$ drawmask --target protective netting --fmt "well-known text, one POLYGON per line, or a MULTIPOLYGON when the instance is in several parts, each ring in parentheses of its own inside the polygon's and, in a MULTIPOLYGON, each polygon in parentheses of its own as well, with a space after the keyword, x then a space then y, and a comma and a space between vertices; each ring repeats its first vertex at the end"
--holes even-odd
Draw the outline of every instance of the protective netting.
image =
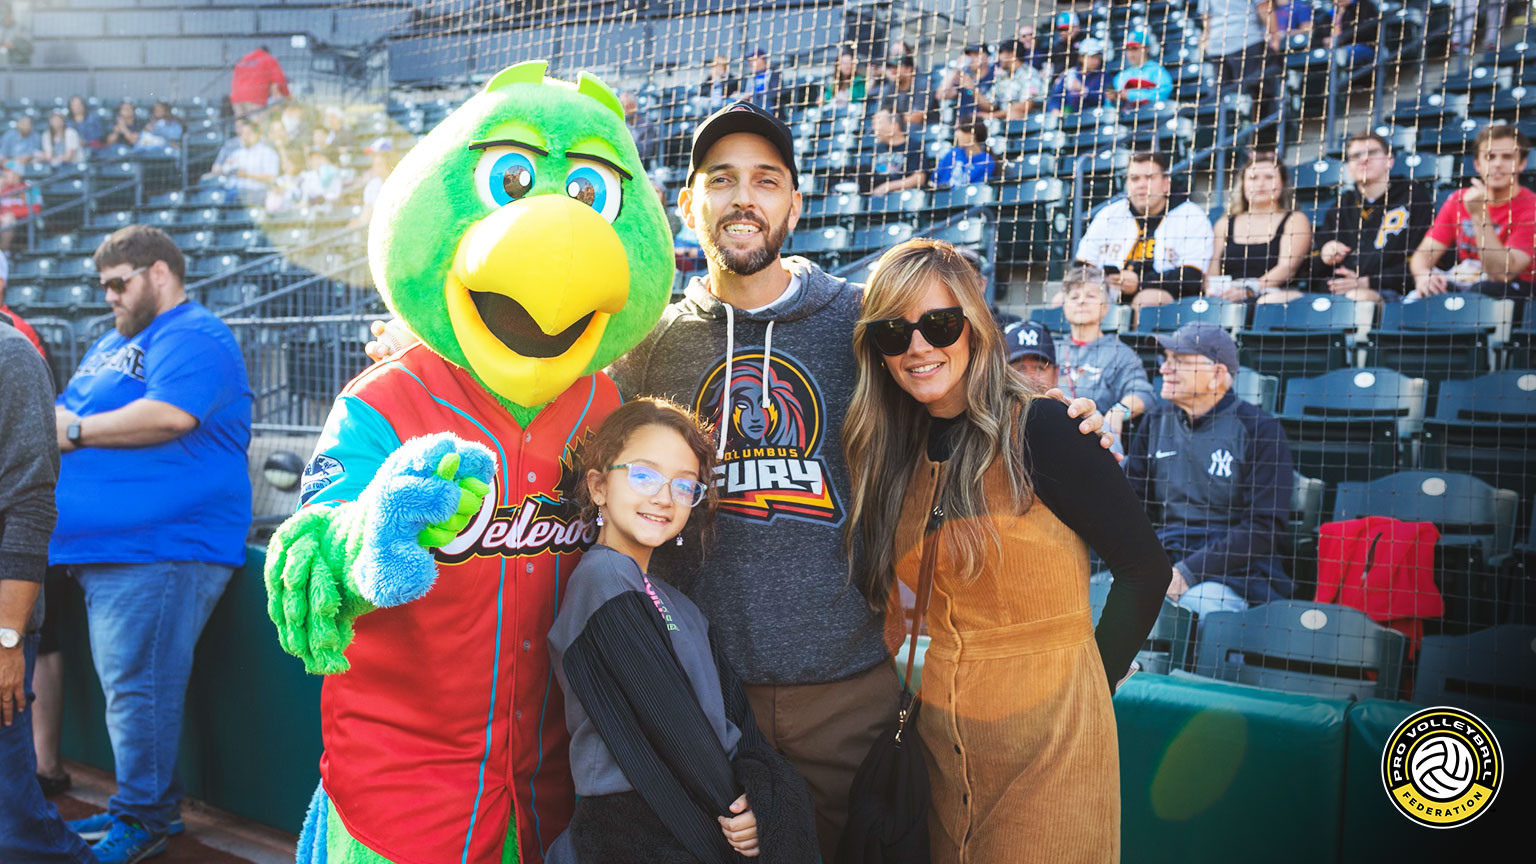
MULTIPOLYGON (((380 314, 361 245, 371 191, 399 155, 495 72, 519 60, 544 59, 559 78, 588 70, 622 91, 652 184, 670 205, 684 185, 690 135, 701 118, 738 96, 773 108, 793 129, 805 205, 784 250, 860 282, 883 249, 915 235, 940 238, 974 251, 1003 322, 1034 319, 1051 335, 1014 324, 1021 354, 1049 354, 1062 389, 1096 398, 1149 483, 1152 509, 1179 558, 1220 542, 1226 558, 1204 555, 1191 583, 1230 572, 1246 612, 1196 625, 1192 603, 1169 604, 1142 662, 1290 690, 1454 703, 1531 717, 1536 527, 1529 434, 1536 413, 1532 291, 1536 270, 1536 168, 1523 137, 1536 127, 1536 45, 1528 39, 1526 4, 1463 0, 1111 2, 756 2, 673 0, 163 6, 146 0, 71 0, 57 4, 14 2, 4 31, 6 159, 23 161, 0 184, 10 268, 5 300, 40 331, 62 383, 93 339, 112 326, 88 256, 110 229, 136 221, 164 225, 187 253, 191 295, 224 314, 243 345, 257 398, 258 460, 314 435, 339 387, 366 364, 367 322, 380 314), (251 80, 258 45, 283 68, 292 97, 252 111, 250 139, 241 145, 223 96, 251 80), (1210 383, 1263 410, 1219 436, 1178 414, 1159 428, 1145 413, 1166 400, 1186 410, 1210 383), (1196 321, 1231 334, 1237 365, 1223 373, 1157 341, 1196 321), (50 135, 43 159, 25 159, 27 122, 39 131, 78 94, 84 105, 62 125, 100 142, 50 135), (1473 648, 1492 626, 1525 627, 1496 662, 1473 648), (1137 362, 1111 381, 1108 363, 1128 349, 1137 362)), ((674 217, 679 283, 705 270, 696 237, 674 217)), ((280 515, 293 501, 258 479, 258 515, 280 515)), ((238 101, 267 102, 263 78, 238 101)), ((1207 612, 1232 599, 1200 591, 1207 612)))

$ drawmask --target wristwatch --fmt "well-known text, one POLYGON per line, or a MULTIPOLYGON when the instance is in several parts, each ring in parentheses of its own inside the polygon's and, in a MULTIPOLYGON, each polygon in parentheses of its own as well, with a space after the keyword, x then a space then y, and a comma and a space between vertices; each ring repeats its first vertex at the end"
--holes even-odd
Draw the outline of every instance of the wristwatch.
POLYGON ((66 438, 72 445, 77 447, 81 446, 81 423, 77 421, 68 425, 66 429, 66 438))
POLYGON ((0 628, 0 649, 9 649, 17 647, 21 642, 21 635, 18 631, 8 628, 0 628))

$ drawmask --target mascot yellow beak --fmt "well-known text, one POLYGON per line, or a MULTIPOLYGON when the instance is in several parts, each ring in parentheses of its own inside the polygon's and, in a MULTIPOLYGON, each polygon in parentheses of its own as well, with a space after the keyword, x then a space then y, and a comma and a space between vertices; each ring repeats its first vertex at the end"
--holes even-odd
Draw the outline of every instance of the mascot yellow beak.
POLYGON ((451 323, 472 370, 496 393, 518 404, 537 407, 553 400, 584 373, 602 339, 609 318, 623 309, 629 294, 629 269, 623 243, 607 221, 590 207, 562 195, 538 195, 503 206, 475 224, 462 236, 445 283, 445 299, 451 323))

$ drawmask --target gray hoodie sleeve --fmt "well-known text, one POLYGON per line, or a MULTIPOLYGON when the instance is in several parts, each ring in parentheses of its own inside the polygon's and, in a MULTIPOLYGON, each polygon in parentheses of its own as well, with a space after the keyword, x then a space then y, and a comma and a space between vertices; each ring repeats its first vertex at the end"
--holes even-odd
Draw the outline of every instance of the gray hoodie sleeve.
POLYGON ((1146 407, 1150 407, 1154 399, 1154 393, 1141 361, 1132 348, 1120 342, 1105 373, 1112 394, 1117 401, 1132 395, 1140 397, 1146 407))
POLYGON ((52 404, 53 390, 47 366, 34 347, 8 323, 0 323, 0 369, 7 370, 0 377, 0 580, 42 581, 46 567, 48 544, 57 516, 54 493, 60 466, 52 404))

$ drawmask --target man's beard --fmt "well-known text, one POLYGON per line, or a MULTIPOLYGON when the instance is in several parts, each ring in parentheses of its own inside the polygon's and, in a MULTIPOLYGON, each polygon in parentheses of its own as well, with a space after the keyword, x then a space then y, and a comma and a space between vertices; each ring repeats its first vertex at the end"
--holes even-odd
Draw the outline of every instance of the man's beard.
POLYGON ((709 260, 722 270, 741 276, 748 276, 759 272, 778 260, 781 248, 788 231, 789 213, 775 230, 771 230, 764 221, 750 214, 736 213, 718 220, 714 228, 700 236, 700 244, 709 260), (741 252, 726 250, 721 243, 721 237, 724 233, 724 225, 733 221, 750 221, 758 227, 764 240, 763 245, 755 251, 741 252))

